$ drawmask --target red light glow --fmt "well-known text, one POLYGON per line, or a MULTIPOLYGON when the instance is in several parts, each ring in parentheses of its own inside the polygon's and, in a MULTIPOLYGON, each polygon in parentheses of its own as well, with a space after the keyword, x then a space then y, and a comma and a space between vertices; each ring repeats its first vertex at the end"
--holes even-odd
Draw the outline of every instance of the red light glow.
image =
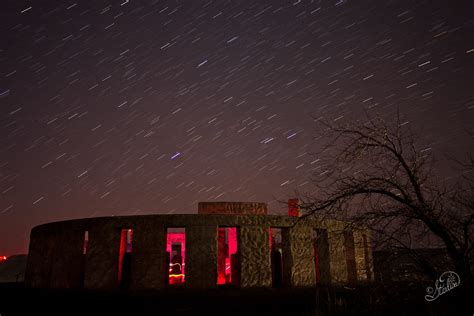
POLYGON ((236 227, 227 227, 223 228, 218 228, 218 284, 229 284, 234 283, 238 280, 233 280, 232 269, 232 262, 231 258, 236 255, 237 249, 237 231, 236 227))
POLYGON ((170 254, 169 275, 169 284, 172 285, 184 284, 185 276, 185 241, 186 237, 184 231, 168 231, 167 236, 166 251, 170 254))
MULTIPOLYGON (((120 283, 122 278, 123 258, 125 253, 131 253, 132 251, 132 242, 133 230, 131 229, 122 229, 121 231, 120 246, 119 254, 118 275, 118 282, 120 283)), ((88 239, 88 234, 87 237, 88 239)))
POLYGON ((7 260, 7 256, 0 256, 0 263, 2 261, 6 261, 7 260))

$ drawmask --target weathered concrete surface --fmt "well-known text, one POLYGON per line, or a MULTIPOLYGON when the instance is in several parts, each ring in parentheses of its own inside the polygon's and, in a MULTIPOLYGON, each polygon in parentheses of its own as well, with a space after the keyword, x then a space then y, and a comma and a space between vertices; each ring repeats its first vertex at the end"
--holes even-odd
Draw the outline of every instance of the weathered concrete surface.
POLYGON ((51 273, 54 260, 53 255, 56 244, 58 241, 56 230, 54 227, 37 227, 32 230, 30 238, 29 252, 25 277, 25 284, 30 287, 39 288, 49 288, 50 286, 51 273))
POLYGON ((168 277, 168 272, 166 246, 166 228, 162 226, 153 226, 148 220, 134 226, 133 236, 132 249, 131 289, 160 289, 167 286, 168 277))
POLYGON ((367 279, 370 280, 374 280, 374 263, 373 258, 372 237, 372 233, 367 229, 365 229, 364 234, 366 238, 365 239, 365 243, 364 245, 366 262, 367 270, 367 279))
POLYGON ((363 238, 364 234, 364 231, 354 231, 353 233, 354 239, 356 268, 357 270, 357 280, 361 281, 363 280, 367 280, 368 278, 368 273, 370 273, 367 268, 366 263, 366 252, 364 248, 364 242, 363 238))
POLYGON ((261 287, 270 287, 272 282, 271 277, 271 261, 269 245, 269 231, 268 227, 254 226, 242 226, 238 232, 238 245, 241 263, 241 281, 240 283, 242 288, 261 287))
POLYGON ((330 260, 330 264, 331 284, 338 284, 347 283, 348 277, 346 261, 346 255, 344 245, 344 240, 343 231, 339 230, 329 230, 328 233, 329 246, 330 260))
POLYGON ((50 287, 55 288, 78 288, 82 287, 83 277, 84 258, 83 254, 84 232, 82 231, 74 230, 69 227, 61 227, 57 232, 56 239, 56 243, 52 254, 53 260, 51 272, 50 287))
POLYGON ((185 283, 188 288, 213 288, 217 286, 217 226, 211 226, 191 226, 186 229, 186 268, 185 283))
POLYGON ((84 287, 91 289, 114 289, 118 287, 118 268, 120 241, 121 227, 116 225, 113 221, 109 222, 106 222, 99 226, 95 226, 89 229, 89 248, 86 257, 86 261, 84 287))
POLYGON ((313 286, 316 282, 314 254, 314 250, 312 236, 312 227, 306 226, 300 224, 290 228, 289 229, 290 256, 291 260, 291 285, 300 287, 309 286, 313 286))
POLYGON ((267 213, 267 207, 266 203, 248 202, 200 202, 198 205, 198 214, 233 214, 266 215, 267 213))

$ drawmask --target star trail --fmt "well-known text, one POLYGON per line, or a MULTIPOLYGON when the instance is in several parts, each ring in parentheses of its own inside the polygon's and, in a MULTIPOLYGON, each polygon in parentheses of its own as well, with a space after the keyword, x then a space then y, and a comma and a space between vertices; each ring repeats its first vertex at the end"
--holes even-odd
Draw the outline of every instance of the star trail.
POLYGON ((286 210, 278 201, 311 188, 310 174, 324 172, 318 165, 321 145, 313 132, 319 118, 333 121, 359 119, 367 112, 380 113, 389 119, 399 110, 404 116, 404 123, 419 133, 425 150, 441 157, 446 153, 459 158, 474 147, 474 9, 471 1, 255 1, 50 1, 7 1, 2 2, 0 17, 2 29, 0 58, 0 253, 7 255, 26 252, 30 227, 52 221, 88 217, 151 214, 196 213, 198 201, 259 201, 268 203, 270 213, 279 214, 286 210))

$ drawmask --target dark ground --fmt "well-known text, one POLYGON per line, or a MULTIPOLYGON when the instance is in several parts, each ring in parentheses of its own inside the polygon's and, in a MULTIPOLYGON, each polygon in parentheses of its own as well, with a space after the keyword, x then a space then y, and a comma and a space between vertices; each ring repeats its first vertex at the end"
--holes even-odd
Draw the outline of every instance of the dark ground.
POLYGON ((355 289, 325 287, 306 289, 271 289, 249 290, 224 289, 201 291, 193 291, 186 289, 173 289, 157 292, 136 292, 116 291, 110 292, 78 290, 59 290, 27 289, 20 283, 0 283, 0 316, 17 315, 92 315, 96 314, 109 315, 255 315, 474 315, 474 294, 472 285, 456 288, 432 302, 424 301, 425 287, 419 285, 400 283, 385 286, 373 284, 355 289))
POLYGON ((27 255, 21 254, 23 255, 15 255, 8 257, 8 260, 0 262, 0 283, 17 282, 23 282, 24 278, 24 273, 26 269, 27 255))

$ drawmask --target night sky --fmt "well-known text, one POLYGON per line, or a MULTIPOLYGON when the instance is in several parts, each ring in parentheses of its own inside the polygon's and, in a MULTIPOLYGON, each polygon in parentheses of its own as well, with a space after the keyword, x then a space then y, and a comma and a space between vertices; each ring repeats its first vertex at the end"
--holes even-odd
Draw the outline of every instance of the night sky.
POLYGON ((30 229, 36 225, 52 221, 95 216, 196 213, 198 201, 266 201, 272 214, 281 214, 285 207, 276 200, 285 200, 296 190, 311 191, 310 175, 319 170, 318 159, 322 143, 315 139, 316 118, 338 121, 364 118, 364 112, 379 113, 389 120, 400 109, 406 123, 420 135, 421 148, 440 157, 447 153, 459 158, 474 147, 474 15, 472 1, 303 1, 126 1, 40 1, 3 0, 0 15, 1 32, 0 57, 0 255, 26 253, 30 229))

